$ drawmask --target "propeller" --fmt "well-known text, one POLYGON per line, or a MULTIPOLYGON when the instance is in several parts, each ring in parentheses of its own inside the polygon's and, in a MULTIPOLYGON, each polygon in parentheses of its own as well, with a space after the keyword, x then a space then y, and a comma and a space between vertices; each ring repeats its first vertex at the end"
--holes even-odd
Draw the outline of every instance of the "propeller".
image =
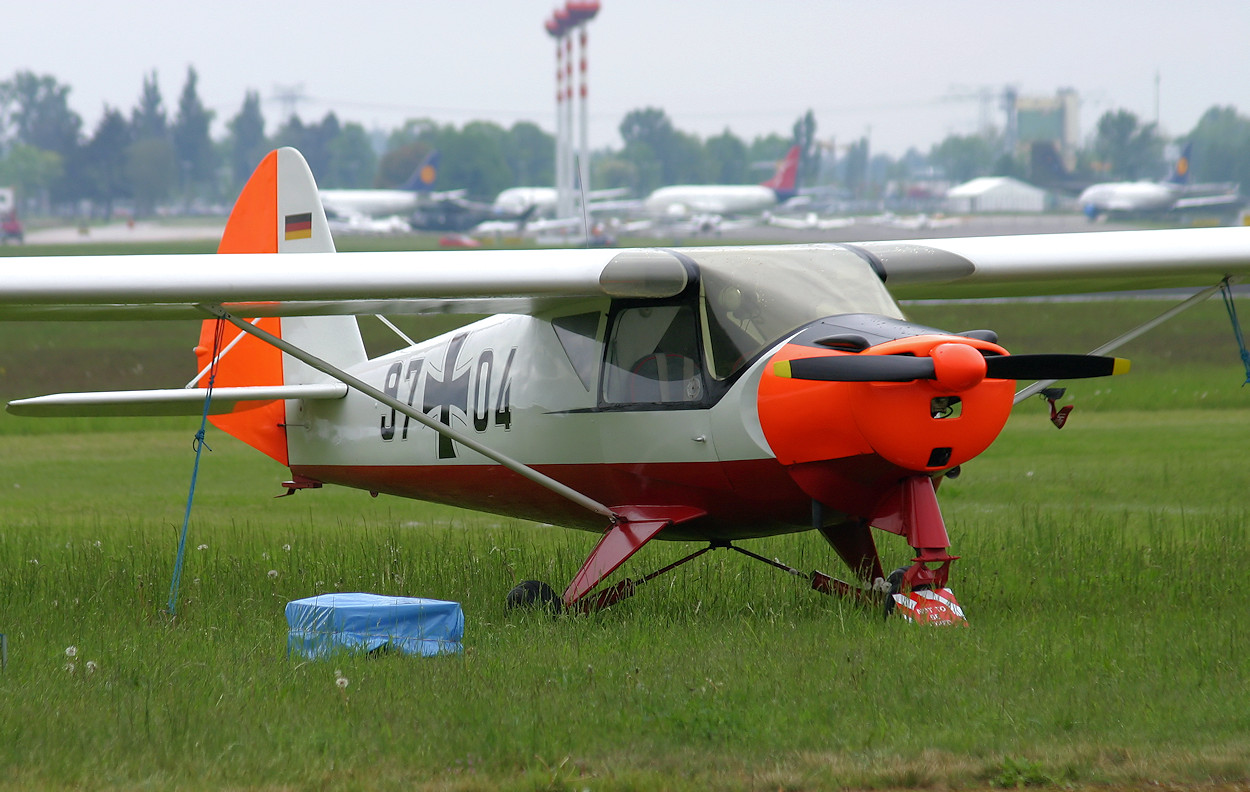
MULTIPOLYGON (((842 382, 903 382, 922 379, 943 379, 938 370, 941 366, 937 352, 943 347, 937 347, 934 357, 917 357, 909 355, 847 355, 805 358, 776 362, 773 369, 777 376, 806 380, 842 382)), ((1127 373, 1130 361, 1120 358, 1074 354, 1022 354, 1018 355, 994 355, 983 358, 985 365, 983 378, 1026 380, 1093 378, 1127 373)), ((956 345, 968 349, 974 349, 966 345, 956 345)))

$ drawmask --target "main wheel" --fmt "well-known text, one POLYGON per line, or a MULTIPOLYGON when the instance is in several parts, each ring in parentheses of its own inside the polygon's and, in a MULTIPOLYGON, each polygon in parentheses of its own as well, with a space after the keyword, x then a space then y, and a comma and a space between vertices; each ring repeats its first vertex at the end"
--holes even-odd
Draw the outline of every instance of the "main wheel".
MULTIPOLYGON (((903 579, 908 567, 900 567, 891 572, 886 578, 889 588, 886 597, 884 609, 884 616, 888 619, 896 607, 896 603, 894 599, 894 595, 899 594, 901 590, 903 579)), ((926 584, 922 584, 915 587, 914 590, 926 590, 932 588, 926 584)))
POLYGON ((506 598, 506 606, 509 610, 523 608, 543 609, 553 614, 563 611, 563 601, 551 586, 544 582, 533 580, 527 580, 522 582, 509 591, 506 598))

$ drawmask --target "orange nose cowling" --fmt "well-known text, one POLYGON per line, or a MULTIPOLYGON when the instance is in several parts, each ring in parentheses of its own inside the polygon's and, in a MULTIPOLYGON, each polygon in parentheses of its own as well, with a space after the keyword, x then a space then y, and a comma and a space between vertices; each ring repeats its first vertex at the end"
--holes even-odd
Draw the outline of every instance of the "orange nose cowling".
POLYGON ((884 343, 859 353, 788 344, 776 353, 763 372, 758 394, 758 411, 765 437, 779 461, 787 465, 835 460, 870 454, 908 471, 930 473, 947 469, 972 459, 987 448, 1004 426, 1012 405, 1014 381, 985 378, 986 365, 982 351, 1005 355, 1003 348, 985 341, 947 336, 917 336, 884 343), (904 382, 819 382, 778 377, 772 363, 800 358, 847 354, 907 354, 934 359, 934 378, 904 382), (933 400, 958 397, 958 403, 947 417, 941 417, 933 400))

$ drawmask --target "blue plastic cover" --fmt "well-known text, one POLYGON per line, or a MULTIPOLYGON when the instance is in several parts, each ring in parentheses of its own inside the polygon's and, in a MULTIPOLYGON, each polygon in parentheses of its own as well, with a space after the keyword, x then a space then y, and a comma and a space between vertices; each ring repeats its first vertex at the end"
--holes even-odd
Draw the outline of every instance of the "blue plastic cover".
POLYGON ((463 611, 458 603, 431 599, 387 596, 363 593, 331 593, 289 602, 285 608, 289 627, 288 652, 310 658, 323 658, 342 650, 371 652, 380 648, 425 656, 460 652, 464 626, 463 611))

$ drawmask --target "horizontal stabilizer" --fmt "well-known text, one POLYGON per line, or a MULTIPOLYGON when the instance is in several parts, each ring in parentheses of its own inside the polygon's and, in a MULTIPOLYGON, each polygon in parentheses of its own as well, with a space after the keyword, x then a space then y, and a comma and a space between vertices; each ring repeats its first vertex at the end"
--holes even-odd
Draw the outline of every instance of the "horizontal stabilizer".
MULTIPOLYGON (((201 415, 204 409, 205 389, 170 389, 66 393, 11 401, 6 408, 13 415, 34 417, 162 416, 181 415, 201 415)), ((284 399, 327 400, 341 399, 347 395, 348 385, 336 382, 285 386, 255 386, 214 388, 211 395, 210 414, 228 413, 249 402, 260 404, 284 399)))

